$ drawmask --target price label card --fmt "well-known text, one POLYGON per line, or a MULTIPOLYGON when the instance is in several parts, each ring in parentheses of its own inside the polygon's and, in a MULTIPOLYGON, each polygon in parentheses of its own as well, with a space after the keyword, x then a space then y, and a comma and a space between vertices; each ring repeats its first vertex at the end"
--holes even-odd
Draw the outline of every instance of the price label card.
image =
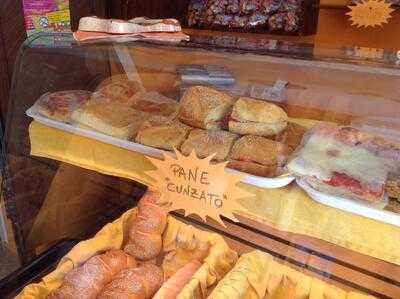
POLYGON ((382 59, 384 56, 384 49, 379 49, 363 47, 354 47, 354 56, 357 57, 365 58, 370 59, 382 59))
POLYGON ((198 158, 193 150, 189 156, 185 156, 175 150, 176 158, 168 154, 164 153, 164 160, 160 160, 147 157, 157 169, 146 173, 156 180, 154 187, 161 192, 163 197, 162 201, 167 203, 168 210, 184 210, 185 215, 196 214, 206 221, 207 216, 215 220, 224 225, 221 216, 237 221, 233 213, 238 210, 243 209, 237 202, 237 198, 250 197, 254 195, 247 192, 237 186, 241 179, 241 175, 225 172, 225 167, 228 162, 218 163, 211 163, 212 156, 202 159, 198 158))

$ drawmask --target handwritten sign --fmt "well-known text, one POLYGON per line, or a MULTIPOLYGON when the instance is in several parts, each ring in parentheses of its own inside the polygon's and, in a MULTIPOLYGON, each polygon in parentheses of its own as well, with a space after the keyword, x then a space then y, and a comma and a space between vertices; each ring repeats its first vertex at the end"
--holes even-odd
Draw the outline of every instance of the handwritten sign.
POLYGON ((391 8, 391 3, 389 3, 384 0, 363 0, 353 5, 347 7, 351 10, 346 15, 350 16, 350 20, 354 26, 361 27, 368 27, 383 26, 391 17, 391 13, 395 10, 391 8))
POLYGON ((225 167, 228 162, 214 164, 210 162, 214 155, 200 160, 196 155, 194 151, 187 157, 175 150, 176 158, 164 153, 164 160, 148 158, 158 169, 147 173, 156 180, 155 187, 163 194, 163 199, 167 204, 169 210, 185 210, 185 215, 196 214, 206 221, 207 216, 215 220, 224 225, 220 216, 224 216, 234 221, 237 221, 233 213, 242 208, 237 202, 238 198, 253 196, 236 185, 241 180, 241 175, 225 172, 225 167))

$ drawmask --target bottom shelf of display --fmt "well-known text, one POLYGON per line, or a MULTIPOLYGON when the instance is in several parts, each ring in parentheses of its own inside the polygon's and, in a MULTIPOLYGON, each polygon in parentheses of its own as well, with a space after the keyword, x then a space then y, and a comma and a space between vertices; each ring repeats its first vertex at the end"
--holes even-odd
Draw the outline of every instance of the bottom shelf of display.
MULTIPOLYGON (((179 221, 192 225, 202 230, 216 233, 222 236, 230 247, 241 255, 256 250, 267 253, 273 256, 277 262, 292 269, 297 273, 316 278, 323 283, 334 285, 347 292, 356 292, 368 294, 380 298, 396 298, 400 291, 400 286, 396 278, 399 274, 399 267, 376 259, 353 252, 326 242, 290 233, 282 232, 243 216, 238 216, 240 222, 236 223, 225 219, 226 228, 212 221, 205 223, 195 217, 184 217, 181 213, 173 212, 171 214, 179 221)), ((7 298, 12 298, 28 284, 39 282, 40 278, 54 269, 60 260, 77 242, 72 240, 65 240, 58 243, 29 264, 0 282, 0 292, 7 298)), ((295 286, 297 282, 293 281, 287 287, 295 286)))

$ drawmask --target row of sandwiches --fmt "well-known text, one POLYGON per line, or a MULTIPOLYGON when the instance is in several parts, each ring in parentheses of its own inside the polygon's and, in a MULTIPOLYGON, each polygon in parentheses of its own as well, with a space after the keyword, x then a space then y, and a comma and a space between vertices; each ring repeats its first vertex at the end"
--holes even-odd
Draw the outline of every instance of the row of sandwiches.
POLYGON ((288 121, 288 116, 282 108, 266 101, 245 97, 236 99, 225 93, 206 86, 195 86, 187 89, 179 102, 153 91, 147 93, 138 82, 124 80, 103 82, 94 93, 83 91, 65 91, 47 94, 40 99, 38 103, 40 113, 57 120, 92 129, 114 137, 130 140, 137 143, 169 151, 175 148, 187 156, 193 149, 201 159, 215 153, 214 161, 229 161, 228 167, 252 174, 265 177, 274 177, 287 172, 293 174, 317 190, 327 193, 358 200, 378 202, 383 199, 385 191, 392 197, 400 198, 400 146, 381 138, 370 135, 354 128, 330 125, 322 125, 314 127, 303 137, 305 131, 304 127, 288 121))
POLYGON ((264 101, 243 97, 236 100, 227 94, 206 86, 195 86, 187 89, 179 103, 156 92, 145 92, 137 82, 125 80, 117 80, 101 84, 95 93, 83 91, 64 91, 46 94, 38 101, 39 113, 62 122, 70 123, 115 137, 133 141, 140 144, 170 151, 175 148, 187 156, 193 149, 199 157, 204 158, 214 154, 214 162, 229 161, 229 167, 252 174, 265 177, 274 177, 285 173, 284 167, 290 154, 300 142, 305 129, 298 125, 288 122, 288 117, 283 109, 273 104, 264 101))

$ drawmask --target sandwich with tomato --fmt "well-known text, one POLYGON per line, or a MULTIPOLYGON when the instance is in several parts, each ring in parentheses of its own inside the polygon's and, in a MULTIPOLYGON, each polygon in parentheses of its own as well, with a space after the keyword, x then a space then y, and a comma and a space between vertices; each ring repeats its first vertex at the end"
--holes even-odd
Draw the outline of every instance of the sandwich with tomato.
POLYGON ((400 152, 400 146, 379 137, 371 135, 351 127, 327 125, 322 125, 312 129, 302 141, 302 146, 292 160, 287 165, 289 172, 299 177, 306 183, 318 191, 343 197, 371 202, 378 202, 382 200, 384 195, 386 182, 388 178, 399 174, 400 152))

